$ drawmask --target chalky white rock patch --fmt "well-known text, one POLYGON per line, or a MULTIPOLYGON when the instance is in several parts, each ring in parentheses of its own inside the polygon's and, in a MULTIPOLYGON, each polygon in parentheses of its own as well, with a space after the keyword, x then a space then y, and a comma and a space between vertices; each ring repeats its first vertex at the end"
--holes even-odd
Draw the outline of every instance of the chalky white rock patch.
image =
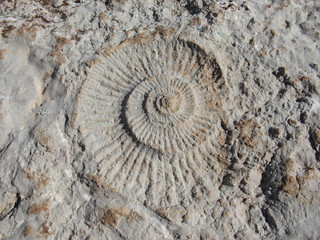
POLYGON ((91 153, 99 174, 105 177, 110 185, 121 191, 126 190, 133 192, 138 196, 147 194, 152 200, 164 198, 170 203, 191 192, 198 191, 194 188, 202 187, 202 192, 210 193, 211 184, 207 183, 209 176, 202 176, 204 170, 209 169, 210 162, 216 161, 213 156, 217 134, 220 126, 219 114, 215 102, 221 100, 220 92, 226 90, 220 68, 214 58, 208 55, 194 44, 178 41, 157 41, 143 45, 136 45, 120 50, 109 56, 100 58, 97 64, 92 67, 79 95, 77 123, 80 127, 86 148, 91 153))

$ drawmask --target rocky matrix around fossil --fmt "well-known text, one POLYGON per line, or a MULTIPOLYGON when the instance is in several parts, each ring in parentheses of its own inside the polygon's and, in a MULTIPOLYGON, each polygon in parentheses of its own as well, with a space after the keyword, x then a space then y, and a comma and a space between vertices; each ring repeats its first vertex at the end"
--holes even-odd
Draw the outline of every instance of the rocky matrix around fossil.
POLYGON ((319 32, 320 2, 308 0, 236 1, 212 0, 182 1, 160 0, 133 1, 119 0, 106 1, 70 0, 2 0, 0 6, 0 239, 209 239, 320 239, 320 211, 320 37, 319 32))

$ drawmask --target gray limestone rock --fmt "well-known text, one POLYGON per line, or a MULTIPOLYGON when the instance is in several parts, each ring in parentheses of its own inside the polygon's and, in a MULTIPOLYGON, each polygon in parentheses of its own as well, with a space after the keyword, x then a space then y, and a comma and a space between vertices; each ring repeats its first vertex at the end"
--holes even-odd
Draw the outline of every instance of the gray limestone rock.
POLYGON ((319 32, 320 2, 308 0, 271 1, 217 0, 178 1, 166 0, 129 1, 125 0, 26 0, 16 1, 2 0, 0 6, 0 239, 289 239, 320 239, 320 51, 319 32))

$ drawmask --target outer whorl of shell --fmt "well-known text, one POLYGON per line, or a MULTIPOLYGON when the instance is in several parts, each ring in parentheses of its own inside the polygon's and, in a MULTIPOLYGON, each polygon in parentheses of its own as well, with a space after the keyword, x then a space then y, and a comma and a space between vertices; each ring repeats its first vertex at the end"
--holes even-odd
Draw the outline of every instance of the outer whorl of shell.
POLYGON ((87 149, 92 156, 92 164, 96 166, 96 171, 107 179, 108 183, 119 192, 131 192, 142 200, 149 199, 156 204, 160 204, 164 201, 171 203, 193 195, 197 188, 202 187, 202 191, 209 191, 211 184, 208 178, 204 176, 209 170, 210 162, 215 161, 214 156, 215 150, 214 145, 220 123, 217 102, 221 100, 221 93, 225 88, 220 68, 215 60, 194 44, 181 41, 164 41, 161 40, 142 45, 139 44, 122 49, 106 57, 100 57, 98 63, 93 65, 79 95, 77 122, 81 128, 82 136, 87 149))

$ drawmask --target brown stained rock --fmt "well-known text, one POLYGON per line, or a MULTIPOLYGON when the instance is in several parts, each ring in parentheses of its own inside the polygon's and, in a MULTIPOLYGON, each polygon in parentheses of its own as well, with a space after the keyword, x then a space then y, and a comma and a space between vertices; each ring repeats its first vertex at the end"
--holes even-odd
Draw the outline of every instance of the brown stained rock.
POLYGON ((42 138, 40 142, 42 146, 43 145, 46 146, 48 152, 53 152, 54 148, 53 146, 54 138, 52 136, 47 136, 43 138, 42 138))
POLYGON ((42 0, 40 1, 43 6, 52 6, 54 2, 54 0, 42 0))
POLYGON ((224 212, 223 213, 221 217, 224 218, 230 218, 232 215, 232 213, 230 209, 229 209, 224 212))
POLYGON ((156 213, 160 216, 164 218, 169 221, 171 220, 168 218, 168 214, 165 210, 164 208, 160 208, 156 210, 156 213))
POLYGON ((48 185, 51 179, 47 175, 43 173, 39 174, 40 173, 32 172, 32 173, 25 169, 23 169, 24 173, 26 174, 28 179, 32 180, 34 182, 35 186, 36 189, 39 190, 43 188, 48 185))
POLYGON ((45 212, 47 212, 49 209, 50 199, 46 201, 47 202, 41 203, 40 204, 34 203, 28 210, 28 214, 37 214, 37 215, 44 211, 45 212))
POLYGON ((203 130, 199 131, 192 131, 191 134, 195 139, 198 139, 198 143, 200 144, 204 143, 204 142, 206 139, 206 132, 203 130))
POLYGON ((28 179, 33 180, 35 179, 35 173, 33 173, 35 172, 31 173, 25 169, 23 169, 24 173, 26 174, 28 179))
POLYGON ((58 36, 56 36, 56 40, 57 42, 55 48, 56 49, 49 54, 52 56, 56 56, 57 58, 57 60, 60 64, 65 63, 65 57, 66 53, 63 52, 63 48, 64 46, 72 43, 72 40, 68 39, 64 37, 58 36))
MULTIPOLYGON (((45 73, 43 77, 43 81, 44 85, 47 85, 52 78, 52 75, 54 71, 54 69, 51 69, 45 73)), ((45 90, 45 88, 43 91, 44 94, 45 90)))
POLYGON ((125 218, 126 220, 129 224, 134 220, 140 220, 144 218, 139 214, 136 212, 128 210, 126 210, 128 209, 124 206, 119 209, 112 208, 108 208, 102 209, 102 214, 100 218, 100 221, 105 225, 109 225, 116 228, 121 218, 125 218))
POLYGON ((20 36, 25 37, 29 40, 31 40, 31 41, 35 39, 36 39, 38 30, 38 27, 37 26, 33 26, 29 27, 25 26, 24 28, 24 26, 20 28, 19 27, 18 31, 17 31, 20 36))
POLYGON ((200 235, 200 239, 203 240, 215 240, 218 238, 216 238, 210 234, 208 233, 203 233, 200 235))
POLYGON ((48 184, 51 180, 50 177, 49 177, 45 174, 42 173, 38 179, 36 185, 36 189, 38 190, 48 185, 48 184))
POLYGON ((300 187, 300 194, 297 196, 301 203, 302 203, 306 206, 312 205, 319 206, 320 202, 320 190, 319 192, 320 186, 320 171, 314 168, 309 168, 311 169, 306 170, 305 174, 297 177, 300 187))
POLYGON ((47 151, 51 153, 52 152, 55 150, 56 146, 57 139, 54 137, 48 128, 44 128, 41 127, 34 129, 33 134, 34 138, 43 146, 46 147, 47 151))
POLYGON ((297 196, 299 193, 299 187, 300 189, 298 182, 296 178, 292 176, 287 176, 285 183, 283 187, 283 191, 284 191, 290 194, 295 195, 297 196))
POLYGON ((191 212, 189 208, 190 207, 186 207, 186 213, 182 216, 184 221, 188 221, 189 220, 191 216, 191 212))
POLYGON ((72 42, 73 41, 69 39, 64 37, 58 36, 56 37, 57 43, 56 48, 57 50, 61 50, 64 45, 71 44, 72 42))
POLYGON ((156 30, 158 34, 161 34, 159 35, 163 38, 162 39, 166 40, 170 39, 168 38, 173 35, 176 31, 174 28, 166 26, 157 26, 156 30))
POLYGON ((101 185, 102 189, 106 191, 117 192, 117 190, 113 187, 112 187, 108 181, 109 180, 105 177, 102 182, 101 185))
POLYGON ((50 232, 50 227, 51 223, 49 223, 46 221, 44 222, 43 222, 41 226, 38 229, 38 231, 40 235, 39 237, 41 237, 48 238, 50 234, 51 236, 52 232, 50 232))
POLYGON ((286 172, 289 173, 293 173, 295 170, 296 163, 295 160, 290 158, 286 163, 286 172))
MULTIPOLYGON (((157 34, 157 32, 150 32, 146 33, 142 33, 137 35, 133 38, 129 38, 123 41, 117 48, 113 49, 114 50, 120 50, 120 49, 135 45, 136 44, 142 44, 147 43, 154 40, 157 34)), ((105 55, 106 56, 109 54, 105 55)))
POLYGON ((315 184, 313 185, 320 185, 320 173, 317 169, 313 168, 307 170, 306 174, 297 178, 301 187, 301 189, 305 189, 316 190, 318 189, 314 187, 314 189, 310 188, 309 184, 312 182, 315 184))
POLYGON ((256 122, 255 122, 253 118, 250 119, 242 121, 237 124, 236 128, 239 129, 242 142, 249 147, 252 148, 256 147, 261 144, 261 139, 262 133, 260 129, 262 127, 256 122))
POLYGON ((190 210, 188 209, 184 209, 183 207, 179 206, 171 206, 173 207, 161 208, 157 209, 156 212, 158 215, 164 218, 169 221, 174 222, 180 222, 186 220, 187 220, 190 218, 189 213, 190 215, 190 210))
POLYGON ((99 18, 101 22, 106 24, 110 19, 110 18, 106 13, 102 12, 99 16, 99 18))
POLYGON ((288 121, 291 126, 295 126, 297 123, 297 121, 293 119, 290 118, 288 121))
POLYGON ((270 32, 270 36, 271 38, 275 38, 277 36, 277 32, 273 29, 271 29, 270 32))
POLYGON ((264 57, 268 54, 264 51, 260 51, 259 54, 261 57, 264 57))
POLYGON ((190 20, 189 25, 192 26, 197 26, 201 25, 201 21, 202 22, 200 17, 194 17, 190 20))
POLYGON ((0 60, 4 59, 5 57, 5 55, 8 50, 4 49, 0 49, 0 60))
POLYGON ((8 38, 11 33, 12 33, 15 28, 14 26, 10 25, 8 26, 7 26, 4 28, 3 29, 1 34, 2 36, 2 38, 8 38))
POLYGON ((116 227, 118 225, 119 219, 118 213, 117 210, 108 208, 110 209, 103 209, 103 211, 102 215, 100 219, 102 223, 102 224, 107 225, 107 224, 111 226, 116 227))
POLYGON ((89 174, 87 176, 88 180, 89 180, 95 183, 96 184, 100 184, 102 175, 98 175, 97 177, 97 175, 89 174))
POLYGON ((226 144, 228 141, 228 137, 226 132, 225 131, 221 131, 219 134, 219 135, 217 139, 218 140, 220 145, 222 146, 226 144))
POLYGON ((101 60, 98 58, 96 58, 92 60, 87 64, 90 68, 91 67, 94 65, 101 63, 101 60))
POLYGON ((24 228, 24 232, 23 233, 25 237, 30 236, 28 235, 32 234, 33 230, 33 227, 30 225, 28 225, 24 228))
POLYGON ((130 223, 135 220, 143 220, 142 214, 141 216, 139 213, 132 211, 131 213, 127 214, 122 214, 126 219, 128 223, 130 223))

